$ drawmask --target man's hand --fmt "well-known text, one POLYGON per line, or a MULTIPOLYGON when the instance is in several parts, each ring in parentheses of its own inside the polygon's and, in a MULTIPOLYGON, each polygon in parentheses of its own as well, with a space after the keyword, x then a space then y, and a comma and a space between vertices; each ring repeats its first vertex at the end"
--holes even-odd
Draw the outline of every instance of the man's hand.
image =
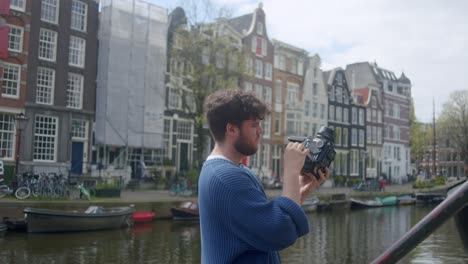
POLYGON ((311 173, 302 174, 299 176, 300 180, 300 187, 301 201, 301 205, 307 197, 322 184, 328 179, 329 175, 329 169, 325 167, 325 173, 323 173, 319 168, 318 172, 319 176, 320 179, 318 179, 311 173))
POLYGON ((306 155, 308 154, 309 150, 304 148, 304 146, 302 143, 294 142, 295 143, 290 142, 286 147, 284 154, 284 163, 283 170, 284 168, 283 189, 283 196, 287 197, 291 199, 300 205, 301 201, 301 188, 299 176, 300 172, 304 165, 306 155))

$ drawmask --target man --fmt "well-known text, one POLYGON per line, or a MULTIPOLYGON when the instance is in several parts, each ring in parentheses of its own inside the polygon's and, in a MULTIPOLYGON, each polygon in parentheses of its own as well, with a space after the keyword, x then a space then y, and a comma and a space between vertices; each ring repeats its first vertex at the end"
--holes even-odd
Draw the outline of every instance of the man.
POLYGON ((283 196, 268 200, 261 184, 252 171, 241 163, 242 157, 256 154, 263 130, 260 123, 269 112, 268 107, 252 93, 239 90, 222 90, 208 96, 205 101, 205 110, 210 130, 216 142, 215 146, 203 166, 199 181, 199 196, 202 254, 202 263, 280 263, 279 251, 295 243, 297 238, 309 232, 308 219, 300 206, 304 199, 327 178, 329 173, 327 168, 324 175, 320 174, 320 181, 311 175, 299 176, 308 152, 301 143, 288 143, 284 153, 283 196))

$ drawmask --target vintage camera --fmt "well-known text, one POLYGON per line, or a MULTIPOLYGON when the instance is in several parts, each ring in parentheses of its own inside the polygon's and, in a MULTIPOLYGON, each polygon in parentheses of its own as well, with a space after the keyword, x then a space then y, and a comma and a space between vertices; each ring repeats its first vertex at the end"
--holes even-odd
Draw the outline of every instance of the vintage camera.
POLYGON ((325 171, 325 167, 329 167, 331 163, 334 159, 336 153, 334 149, 334 145, 335 133, 333 129, 323 126, 322 126, 313 139, 311 136, 307 137, 288 137, 289 142, 297 142, 301 143, 304 142, 304 147, 310 149, 309 153, 305 160, 305 162, 301 172, 306 173, 312 173, 319 180, 318 169, 325 171))

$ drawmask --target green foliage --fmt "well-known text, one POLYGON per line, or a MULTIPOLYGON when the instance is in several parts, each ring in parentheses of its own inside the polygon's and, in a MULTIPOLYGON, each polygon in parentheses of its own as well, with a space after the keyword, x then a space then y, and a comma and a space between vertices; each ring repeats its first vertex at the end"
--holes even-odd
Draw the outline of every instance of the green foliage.
POLYGON ((198 183, 198 179, 200 174, 200 170, 194 168, 187 172, 187 179, 192 181, 193 184, 197 184, 198 183))
POLYGON ((436 177, 434 180, 435 185, 445 185, 446 181, 446 177, 436 177))
POLYGON ((427 188, 431 188, 435 186, 435 185, 434 181, 430 181, 416 180, 416 181, 413 186, 413 188, 420 189, 427 188))
POLYGON ((114 182, 115 183, 100 183, 96 184, 95 188, 98 189, 117 189, 119 188, 118 184, 114 182))
POLYGON ((361 179, 359 178, 349 178, 348 183, 348 184, 352 186, 353 185, 357 184, 361 182, 361 179))
POLYGON ((344 183, 346 179, 345 178, 344 176, 338 176, 334 177, 335 184, 337 184, 340 183, 338 184, 344 183))

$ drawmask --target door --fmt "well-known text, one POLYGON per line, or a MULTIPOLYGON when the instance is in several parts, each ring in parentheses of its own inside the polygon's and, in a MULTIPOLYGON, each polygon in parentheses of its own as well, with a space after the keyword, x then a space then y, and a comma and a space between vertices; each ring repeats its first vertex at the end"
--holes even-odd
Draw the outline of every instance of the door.
POLYGON ((181 172, 188 172, 189 168, 189 144, 187 143, 179 143, 179 166, 178 171, 181 172))
POLYGON ((72 150, 71 169, 71 173, 75 174, 82 175, 83 159, 84 143, 82 142, 72 142, 72 150))

